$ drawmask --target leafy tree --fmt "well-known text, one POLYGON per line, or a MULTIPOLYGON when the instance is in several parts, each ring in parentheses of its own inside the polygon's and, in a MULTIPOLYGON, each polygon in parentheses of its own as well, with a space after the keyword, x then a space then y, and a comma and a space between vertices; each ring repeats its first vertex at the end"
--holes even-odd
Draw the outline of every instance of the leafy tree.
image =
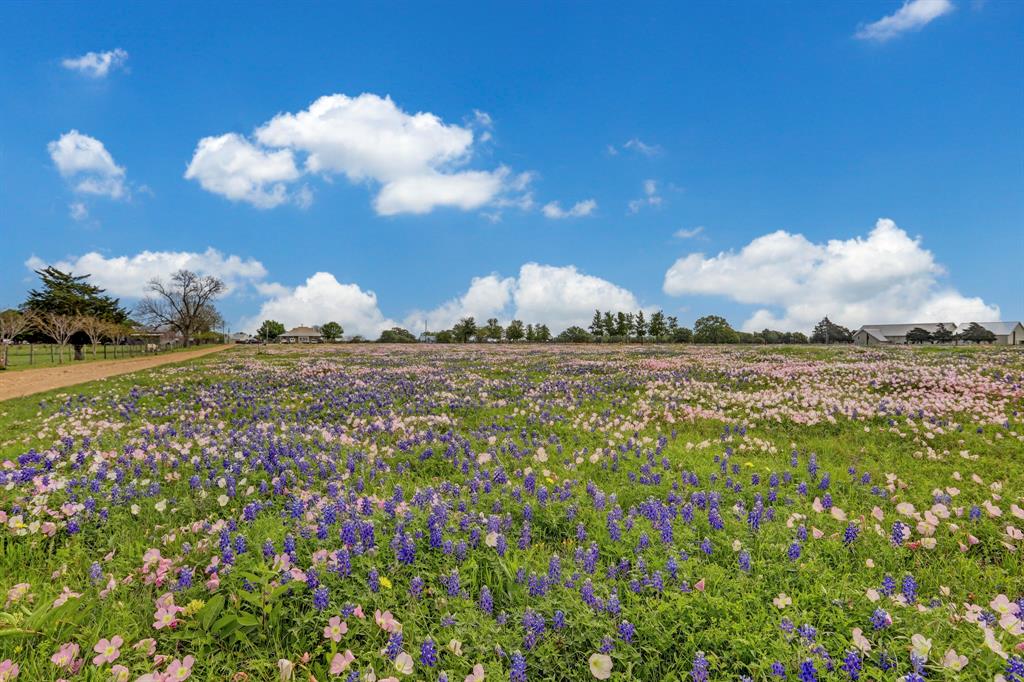
POLYGON ((453 328, 452 331, 456 339, 461 343, 466 343, 478 333, 474 317, 470 316, 461 319, 453 328))
POLYGON ((948 329, 941 323, 939 323, 936 329, 932 334, 933 341, 937 343, 951 343, 954 339, 954 333, 948 329))
POLYGON ((763 342, 767 344, 776 344, 783 343, 783 334, 779 332, 766 328, 760 332, 760 336, 763 342))
MULTIPOLYGON (((80 331, 79 323, 80 317, 51 312, 30 313, 32 326, 40 331, 60 346, 58 357, 59 362, 63 362, 64 349, 69 343, 74 335, 80 331)), ((76 348, 76 359, 80 359, 79 354, 76 348)))
POLYGON ((649 326, 649 333, 656 341, 667 335, 668 330, 664 313, 660 309, 651 315, 649 326))
POLYGON ((602 316, 600 310, 595 310, 593 319, 589 327, 589 332, 595 337, 600 337, 604 335, 605 328, 602 316))
POLYGON ((635 335, 641 344, 648 333, 648 328, 644 313, 641 309, 634 317, 632 325, 635 335))
POLYGON ((712 315, 699 318, 694 324, 693 339, 695 343, 707 343, 714 344, 735 343, 739 341, 738 335, 723 317, 712 315))
POLYGON ((523 322, 520 320, 512 320, 505 331, 505 336, 509 341, 514 342, 522 340, 525 336, 525 332, 523 322))
POLYGON ((213 316, 220 318, 213 307, 213 300, 226 289, 222 280, 210 275, 204 276, 182 269, 173 274, 168 284, 156 278, 150 281, 148 288, 152 295, 142 300, 138 308, 140 315, 152 325, 167 327, 175 330, 181 334, 184 347, 188 346, 191 339, 195 334, 210 329, 213 316))
POLYGON ((686 327, 680 327, 676 326, 671 333, 671 340, 675 343, 691 343, 693 340, 693 334, 692 330, 686 327))
POLYGON ((806 344, 810 341, 807 336, 801 332, 792 332, 787 334, 790 340, 785 343, 802 344, 806 344))
POLYGON ((535 333, 536 341, 542 342, 546 342, 551 340, 552 336, 550 331, 546 324, 541 324, 536 326, 535 333))
POLYGON ((556 340, 560 342, 581 343, 585 343, 593 341, 594 336, 586 330, 578 326, 571 326, 559 334, 556 340))
POLYGON ((454 342, 454 334, 452 330, 442 330, 437 333, 435 339, 437 343, 449 344, 454 342))
POLYGON ((0 359, 0 368, 6 369, 8 362, 8 349, 18 335, 29 328, 31 321, 31 317, 16 310, 7 310, 0 313, 0 343, 3 347, 3 353, 0 359))
POLYGON ((846 343, 852 343, 853 339, 853 334, 848 328, 834 323, 826 316, 815 327, 810 338, 810 343, 821 344, 846 343))
POLYGON ((497 318, 489 318, 486 325, 482 331, 485 338, 490 340, 501 341, 503 334, 503 330, 497 318))
POLYGON ((528 324, 526 328, 526 333, 525 337, 528 342, 532 342, 537 340, 536 336, 536 332, 532 324, 528 324))
POLYGON ((400 327, 394 327, 390 329, 382 331, 377 343, 416 343, 418 339, 409 331, 400 327))
POLYGON ((932 336, 930 332, 920 327, 915 327, 907 332, 906 337, 907 342, 913 344, 921 344, 932 340, 932 336))
POLYGON ((275 340, 286 331, 284 325, 277 321, 268 319, 263 322, 257 333, 257 337, 266 342, 275 340))
POLYGON ((333 342, 341 338, 344 333, 343 326, 336 322, 332 321, 324 324, 319 330, 325 341, 333 342))
POLYGON ((94 360, 96 356, 96 347, 103 337, 108 336, 108 330, 111 323, 92 316, 79 316, 78 321, 80 331, 86 335, 92 347, 92 353, 94 360))
POLYGON ((991 331, 976 322, 971 322, 960 334, 961 340, 979 343, 993 343, 996 339, 996 335, 991 331))

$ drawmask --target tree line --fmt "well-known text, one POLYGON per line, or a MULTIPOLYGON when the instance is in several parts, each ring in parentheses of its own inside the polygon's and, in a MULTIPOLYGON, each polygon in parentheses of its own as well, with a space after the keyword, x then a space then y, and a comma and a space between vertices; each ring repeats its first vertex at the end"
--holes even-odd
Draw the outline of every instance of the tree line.
POLYGON ((105 290, 89 282, 90 275, 76 275, 51 267, 35 271, 40 280, 40 288, 30 290, 25 301, 17 308, 0 312, 0 344, 3 348, 0 368, 7 368, 8 347, 15 342, 51 342, 60 346, 60 362, 67 346, 74 347, 74 360, 84 360, 84 347, 91 346, 93 358, 100 343, 126 344, 133 334, 146 331, 174 331, 181 337, 184 347, 196 340, 208 340, 215 330, 224 326, 223 318, 214 306, 214 301, 225 289, 224 283, 216 277, 199 275, 185 269, 173 274, 167 282, 155 277, 147 284, 147 296, 140 301, 133 313, 121 305, 120 300, 106 294, 105 290))

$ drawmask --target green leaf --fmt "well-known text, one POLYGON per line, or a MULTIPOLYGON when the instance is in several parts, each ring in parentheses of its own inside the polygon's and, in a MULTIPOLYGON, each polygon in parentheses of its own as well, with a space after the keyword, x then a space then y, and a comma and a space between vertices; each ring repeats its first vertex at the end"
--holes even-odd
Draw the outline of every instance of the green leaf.
POLYGON ((253 627, 259 625, 260 621, 252 615, 247 613, 237 615, 237 620, 239 624, 244 627, 253 627))
POLYGON ((211 598, 197 614, 203 629, 209 630, 214 621, 220 613, 224 606, 225 600, 223 594, 216 594, 211 598))

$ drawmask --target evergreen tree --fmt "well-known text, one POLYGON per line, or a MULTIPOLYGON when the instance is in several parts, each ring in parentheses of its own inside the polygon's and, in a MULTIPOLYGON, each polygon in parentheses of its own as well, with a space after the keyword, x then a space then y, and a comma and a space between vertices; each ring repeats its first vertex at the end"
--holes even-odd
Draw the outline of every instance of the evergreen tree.
POLYGON ((126 323, 129 318, 128 312, 120 306, 119 299, 105 295, 105 290, 87 282, 90 275, 75 275, 63 272, 51 266, 34 272, 40 277, 42 289, 29 291, 28 297, 21 307, 23 311, 38 313, 53 313, 68 316, 90 316, 106 322, 118 324, 126 323))
POLYGON ((633 319, 633 329, 636 337, 642 344, 648 332, 647 323, 643 311, 641 310, 636 313, 633 319))
POLYGON ((840 325, 833 323, 826 315, 815 327, 810 338, 811 343, 819 344, 850 343, 853 341, 853 334, 849 329, 840 325))
POLYGON ((528 324, 526 330, 526 341, 531 342, 536 341, 536 333, 532 324, 528 324))
POLYGON ((616 313, 615 336, 619 337, 620 340, 628 340, 629 332, 629 320, 627 316, 624 312, 620 311, 616 313))
POLYGON ((601 313, 599 310, 595 310, 593 319, 589 327, 589 332, 595 337, 599 337, 603 336, 604 329, 604 325, 601 313))
POLYGON ((610 311, 606 311, 603 316, 603 326, 605 335, 611 337, 616 335, 616 326, 615 319, 610 311))
POLYGON ((649 333, 656 341, 667 335, 668 330, 666 323, 666 319, 663 311, 659 310, 651 315, 649 326, 649 333))

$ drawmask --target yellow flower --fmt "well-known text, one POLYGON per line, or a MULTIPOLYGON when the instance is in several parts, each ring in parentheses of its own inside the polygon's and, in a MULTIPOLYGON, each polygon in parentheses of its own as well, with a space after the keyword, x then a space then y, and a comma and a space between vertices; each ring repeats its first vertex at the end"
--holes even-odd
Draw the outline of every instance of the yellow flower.
POLYGON ((384 587, 389 589, 393 586, 391 582, 387 577, 381 576, 379 579, 380 584, 384 587))

